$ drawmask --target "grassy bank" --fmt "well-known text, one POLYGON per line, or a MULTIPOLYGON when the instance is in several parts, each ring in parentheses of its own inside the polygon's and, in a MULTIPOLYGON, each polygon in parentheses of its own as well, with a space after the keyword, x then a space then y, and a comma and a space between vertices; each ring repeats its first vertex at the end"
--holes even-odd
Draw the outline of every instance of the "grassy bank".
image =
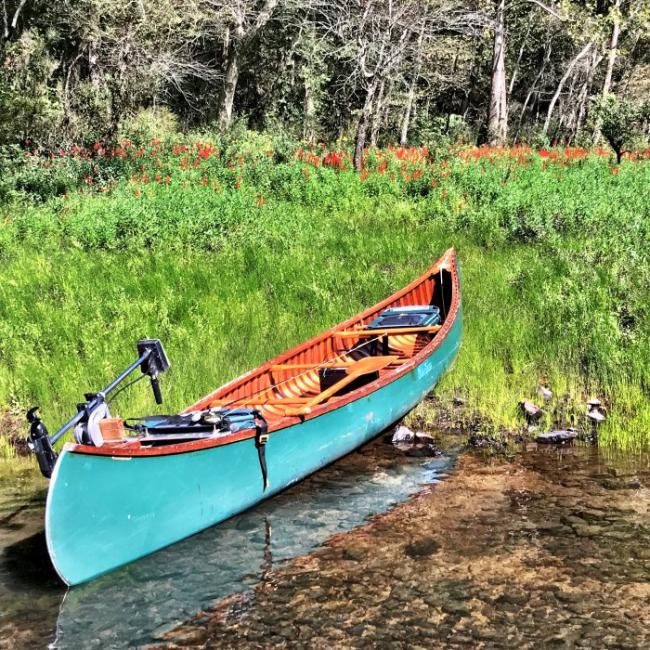
MULTIPOLYGON (((61 156, 44 172, 41 161, 28 161, 39 182, 29 190, 18 184, 7 194, 0 242, 0 408, 18 412, 37 402, 51 426, 65 419, 86 389, 99 388, 132 358, 137 337, 161 337, 174 366, 164 379, 165 411, 173 411, 239 373, 387 295, 420 272, 447 246, 457 246, 462 263, 466 324, 463 348, 454 371, 444 379, 437 392, 444 398, 460 394, 466 398, 468 417, 478 413, 496 428, 521 426, 516 402, 534 395, 539 381, 547 381, 558 396, 569 395, 567 414, 583 415, 585 399, 596 394, 605 400, 611 411, 602 438, 624 445, 645 444, 650 428, 649 207, 650 161, 629 159, 616 168, 606 156, 577 151, 461 150, 439 160, 424 150, 393 150, 369 153, 363 173, 351 172, 345 153, 326 151, 273 152, 260 147, 222 152, 213 144, 155 144, 99 157, 61 156), (51 175, 83 163, 93 173, 67 177, 54 198, 33 190, 51 175)), ((147 389, 142 385, 120 399, 117 410, 122 414, 154 410, 147 389)))

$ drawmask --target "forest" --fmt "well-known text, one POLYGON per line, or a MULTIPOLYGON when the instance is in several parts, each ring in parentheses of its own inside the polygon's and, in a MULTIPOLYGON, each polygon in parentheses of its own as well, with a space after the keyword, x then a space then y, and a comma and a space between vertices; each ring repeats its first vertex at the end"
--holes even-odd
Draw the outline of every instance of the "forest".
POLYGON ((604 135, 619 153, 648 137, 648 98, 650 94, 650 4, 642 0, 63 0, 3 0, 0 78, 0 143, 45 152, 63 145, 108 142, 143 109, 166 111, 167 119, 184 130, 202 128, 225 133, 236 120, 253 130, 279 130, 308 143, 337 140, 354 143, 357 170, 365 145, 434 143, 443 140, 469 143, 588 144, 604 135))

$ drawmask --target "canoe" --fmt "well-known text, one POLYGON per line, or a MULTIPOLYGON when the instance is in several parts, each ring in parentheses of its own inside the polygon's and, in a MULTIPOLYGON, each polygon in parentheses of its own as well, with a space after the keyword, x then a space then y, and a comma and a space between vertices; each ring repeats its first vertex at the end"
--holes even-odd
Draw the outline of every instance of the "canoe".
POLYGON ((186 409, 181 416, 195 419, 211 413, 244 414, 238 426, 203 434, 181 433, 169 435, 151 431, 103 441, 101 446, 66 442, 53 468, 46 504, 45 527, 47 545, 54 567, 67 585, 80 584, 223 521, 273 495, 369 441, 406 414, 428 394, 455 357, 460 344, 462 325, 460 282, 455 251, 451 248, 424 274, 382 302, 222 386, 186 409), (439 324, 420 326, 374 326, 387 312, 402 314, 428 307, 441 313, 439 324), (254 419, 247 419, 246 410, 256 413, 254 419))

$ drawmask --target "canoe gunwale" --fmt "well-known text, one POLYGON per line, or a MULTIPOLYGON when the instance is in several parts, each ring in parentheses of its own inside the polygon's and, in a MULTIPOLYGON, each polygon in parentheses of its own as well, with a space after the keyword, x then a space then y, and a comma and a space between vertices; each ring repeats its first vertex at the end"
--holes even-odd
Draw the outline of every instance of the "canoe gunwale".
MULTIPOLYGON (((432 266, 409 284, 377 304, 321 333, 223 385, 183 411, 184 413, 203 408, 203 404, 217 399, 220 394, 226 394, 256 373, 263 373, 272 366, 280 363, 340 330, 347 328, 378 311, 410 292, 442 270, 450 271, 452 280, 452 300, 442 327, 428 344, 412 357, 380 378, 347 394, 314 407, 310 413, 299 416, 287 416, 269 423, 269 433, 276 433, 346 406, 371 394, 412 371, 432 355, 444 343, 456 320, 461 302, 460 285, 456 252, 452 247, 432 266)), ((188 453, 230 444, 255 437, 257 431, 250 429, 223 436, 161 446, 142 447, 137 443, 125 442, 123 446, 111 445, 100 447, 67 442, 63 451, 96 456, 129 457, 155 457, 188 453)))

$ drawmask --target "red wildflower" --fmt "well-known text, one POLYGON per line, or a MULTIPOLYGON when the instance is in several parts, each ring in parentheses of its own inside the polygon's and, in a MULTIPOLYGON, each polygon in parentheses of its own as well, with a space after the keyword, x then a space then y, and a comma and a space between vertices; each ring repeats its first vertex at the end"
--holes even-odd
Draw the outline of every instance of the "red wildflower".
POLYGON ((204 175, 203 174, 201 181, 202 185, 205 186, 206 186, 208 181, 207 182, 207 177, 204 175))
POLYGON ((343 159, 342 155, 336 152, 330 152, 324 157, 322 162, 324 166, 328 166, 334 168, 341 169, 343 165, 343 159))

